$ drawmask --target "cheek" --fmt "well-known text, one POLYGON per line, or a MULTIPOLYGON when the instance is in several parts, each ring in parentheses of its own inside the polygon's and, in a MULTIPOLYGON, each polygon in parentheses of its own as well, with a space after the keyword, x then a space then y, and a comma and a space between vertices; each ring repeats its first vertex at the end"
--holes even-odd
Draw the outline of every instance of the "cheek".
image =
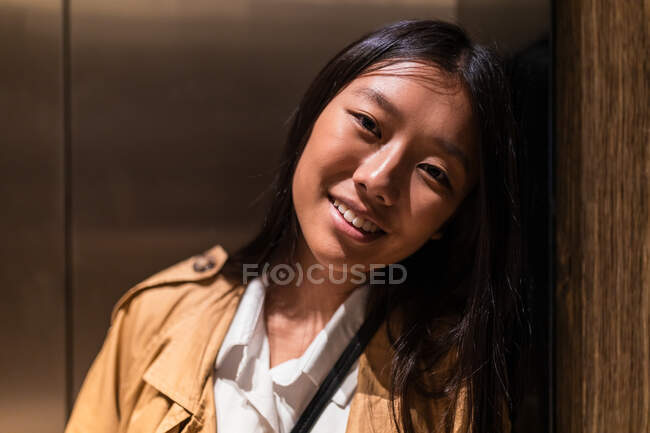
POLYGON ((340 169, 342 164, 349 165, 354 158, 358 145, 356 134, 353 124, 345 115, 340 112, 343 110, 335 105, 326 108, 316 122, 306 148, 305 151, 309 151, 312 158, 323 166, 323 171, 331 172, 336 169, 340 169))
POLYGON ((300 158, 293 176, 292 187, 292 195, 295 209, 299 216, 305 207, 309 203, 312 193, 311 188, 313 184, 312 174, 313 174, 312 162, 307 152, 305 150, 300 158))
POLYGON ((451 214, 453 209, 448 200, 438 195, 428 192, 425 196, 419 200, 415 199, 412 202, 411 213, 408 217, 410 223, 404 223, 408 238, 422 239, 427 240, 434 235, 451 214))
POLYGON ((324 156, 319 152, 315 142, 309 142, 298 162, 294 175, 292 183, 292 194, 295 210, 301 222, 310 220, 314 217, 314 213, 318 211, 325 200, 325 192, 327 188, 327 165, 324 160, 324 156))
POLYGON ((294 187, 299 191, 307 191, 318 192, 323 194, 334 184, 346 178, 350 178, 354 167, 354 160, 348 147, 346 147, 344 140, 333 136, 327 137, 319 136, 308 143, 300 159, 294 175, 294 187))

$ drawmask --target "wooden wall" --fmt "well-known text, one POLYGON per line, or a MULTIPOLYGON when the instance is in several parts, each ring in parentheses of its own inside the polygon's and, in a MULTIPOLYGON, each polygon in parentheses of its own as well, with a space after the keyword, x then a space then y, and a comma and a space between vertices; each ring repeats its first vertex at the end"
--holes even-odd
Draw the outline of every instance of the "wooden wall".
POLYGON ((649 77, 647 27, 650 18, 648 2, 603 2, 577 0, 556 2, 555 17, 555 130, 557 278, 556 295, 556 432, 650 432, 650 248, 648 114, 648 81, 649 77))

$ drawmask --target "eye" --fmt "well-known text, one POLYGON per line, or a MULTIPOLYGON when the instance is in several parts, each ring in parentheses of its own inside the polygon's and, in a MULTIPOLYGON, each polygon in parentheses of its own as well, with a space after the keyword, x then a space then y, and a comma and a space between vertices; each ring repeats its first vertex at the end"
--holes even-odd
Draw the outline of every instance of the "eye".
POLYGON ((424 164, 424 163, 417 166, 425 171, 429 176, 449 189, 452 189, 451 184, 447 175, 442 169, 436 166, 429 164, 424 164))
POLYGON ((381 131, 379 131, 377 123, 370 117, 362 113, 351 113, 356 118, 358 122, 362 127, 370 132, 378 138, 381 138, 381 131))

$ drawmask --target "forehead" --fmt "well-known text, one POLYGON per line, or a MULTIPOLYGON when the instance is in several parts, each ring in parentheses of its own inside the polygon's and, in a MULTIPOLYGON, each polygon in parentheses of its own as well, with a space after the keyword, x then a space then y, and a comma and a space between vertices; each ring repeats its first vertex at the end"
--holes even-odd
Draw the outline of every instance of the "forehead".
POLYGON ((437 65, 431 62, 410 60, 393 60, 383 61, 372 65, 360 73, 357 79, 371 77, 392 77, 396 78, 409 79, 434 92, 452 92, 461 90, 462 86, 458 75, 443 70, 437 65))
POLYGON ((384 108, 396 108, 399 113, 394 112, 389 114, 408 114, 409 119, 420 121, 434 121, 443 117, 450 117, 464 124, 472 118, 470 101, 465 87, 457 75, 451 74, 441 70, 437 66, 428 63, 409 61, 402 61, 384 65, 380 64, 373 66, 371 70, 364 71, 347 85, 338 96, 349 98, 353 97, 371 100, 384 108))
POLYGON ((404 128, 411 129, 421 135, 443 136, 443 138, 454 142, 473 141, 474 125, 470 99, 466 88, 458 77, 441 70, 433 64, 410 61, 404 61, 385 65, 378 65, 371 70, 363 73, 349 83, 340 94, 347 102, 365 104, 389 115, 404 128))

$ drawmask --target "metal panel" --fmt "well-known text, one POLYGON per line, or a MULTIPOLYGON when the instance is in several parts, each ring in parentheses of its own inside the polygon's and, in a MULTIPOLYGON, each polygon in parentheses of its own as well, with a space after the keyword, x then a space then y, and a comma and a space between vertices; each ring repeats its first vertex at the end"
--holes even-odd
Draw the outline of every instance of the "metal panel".
POLYGON ((75 394, 106 333, 111 307, 123 291, 152 272, 219 242, 230 250, 252 235, 262 218, 263 201, 250 208, 252 202, 269 183, 286 132, 285 123, 309 81, 328 58, 349 41, 376 26, 405 17, 430 17, 453 18, 454 10, 448 7, 305 4, 274 2, 201 2, 159 1, 128 2, 124 0, 109 3, 73 2, 71 13, 72 158, 75 313, 75 394))
POLYGON ((2 86, 0 101, 0 199, 1 204, 0 223, 3 229, 3 238, 0 244, 0 284, 2 288, 0 339, 0 370, 2 374, 2 391, 0 395, 0 423, 4 430, 26 432, 58 432, 62 430, 66 415, 65 396, 65 363, 64 224, 64 200, 62 118, 62 26, 61 3, 53 1, 0 2, 0 82, 2 86))
POLYGON ((527 8, 508 3, 506 11, 519 11, 520 22, 537 23, 520 27, 509 18, 500 2, 474 12, 461 1, 422 2, 338 2, 319 0, 305 2, 261 1, 119 1, 73 3, 71 11, 72 207, 74 266, 74 388, 75 394, 106 333, 111 308, 123 291, 150 273, 219 242, 229 251, 242 244, 260 224, 265 201, 250 205, 270 182, 286 132, 285 122, 315 73, 336 51, 365 32, 386 23, 407 18, 429 18, 456 19, 483 38, 496 37, 501 46, 515 49, 536 38, 540 28, 548 28, 541 0, 527 8))
MULTIPOLYGON (((159 1, 73 2, 69 21, 63 20, 62 4, 45 0, 22 2, 4 0, 0 4, 0 45, 2 96, 0 104, 1 151, 0 161, 1 221, 6 233, 1 249, 3 293, 0 367, 4 373, 0 405, 0 420, 7 429, 44 432, 62 430, 65 417, 66 371, 65 217, 62 65, 63 34, 71 33, 71 149, 70 182, 73 309, 67 312, 74 325, 73 358, 67 360, 73 372, 72 389, 66 390, 74 396, 105 335, 110 309, 120 294, 132 284, 164 266, 218 242, 231 251, 249 237, 260 221, 265 202, 252 203, 270 181, 286 131, 286 121, 312 76, 332 54, 361 33, 388 22, 411 17, 457 19, 473 31, 476 16, 456 0, 389 2, 357 1, 333 4, 328 0, 297 3, 278 1, 159 1)), ((509 31, 496 37, 502 41, 532 39, 534 26, 526 26, 526 31, 509 31)))

